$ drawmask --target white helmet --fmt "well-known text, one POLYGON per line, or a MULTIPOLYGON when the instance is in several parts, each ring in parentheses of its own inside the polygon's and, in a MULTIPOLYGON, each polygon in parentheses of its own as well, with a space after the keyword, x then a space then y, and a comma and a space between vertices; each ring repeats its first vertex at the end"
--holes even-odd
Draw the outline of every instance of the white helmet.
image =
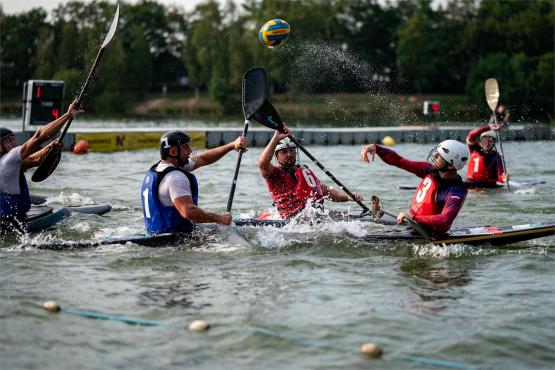
POLYGON ((455 140, 446 140, 437 145, 436 150, 439 155, 448 163, 452 165, 456 170, 460 170, 464 167, 468 160, 470 154, 467 145, 455 140))
POLYGON ((297 147, 294 142, 293 142, 288 138, 284 138, 286 139, 281 140, 277 146, 276 147, 274 153, 276 153, 281 150, 291 148, 297 148, 297 147))
POLYGON ((491 130, 489 131, 484 132, 480 135, 480 139, 482 139, 484 137, 490 137, 494 139, 495 140, 497 140, 497 136, 495 132, 496 131, 491 130))

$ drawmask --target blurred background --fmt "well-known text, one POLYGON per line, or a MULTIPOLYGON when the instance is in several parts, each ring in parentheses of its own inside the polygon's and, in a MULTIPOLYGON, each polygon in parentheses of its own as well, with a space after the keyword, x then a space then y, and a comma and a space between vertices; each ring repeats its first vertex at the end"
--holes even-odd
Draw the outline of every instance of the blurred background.
MULTIPOLYGON (((336 126, 365 126, 420 123, 430 119, 422 116, 422 101, 441 100, 441 110, 434 120, 452 123, 487 120, 490 112, 484 97, 484 80, 493 76, 499 81, 502 102, 510 108, 512 121, 554 124, 554 43, 555 13, 553 0, 517 1, 431 0, 314 0, 292 1, 277 0, 207 1, 143 1, 121 2, 120 23, 114 39, 108 47, 86 99, 87 117, 115 117, 159 119, 174 118, 218 120, 241 116, 241 80, 245 71, 254 66, 265 66, 271 80, 273 100, 280 113, 290 121, 324 122, 336 126), (262 47, 258 39, 258 31, 264 22, 275 18, 284 19, 291 25, 291 33, 285 45, 271 49, 262 47)), ((4 118, 21 116, 22 83, 30 79, 57 79, 65 81, 65 106, 78 91, 86 76, 114 15, 116 1, 58 1, 44 1, 45 8, 31 7, 38 2, 6 2, 0 10, 1 84, 0 113, 4 118)))

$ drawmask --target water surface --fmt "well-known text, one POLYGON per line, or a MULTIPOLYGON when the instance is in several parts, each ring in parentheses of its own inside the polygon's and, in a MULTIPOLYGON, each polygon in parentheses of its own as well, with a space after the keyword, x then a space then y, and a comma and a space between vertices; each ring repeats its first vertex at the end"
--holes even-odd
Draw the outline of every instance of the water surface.
MULTIPOLYGON (((218 227, 200 241, 178 247, 145 248, 134 245, 113 245, 88 250, 59 252, 38 250, 31 245, 53 239, 80 240, 144 232, 139 191, 144 172, 158 159, 155 149, 135 152, 93 153, 83 156, 64 153, 56 173, 43 183, 31 183, 32 193, 47 195, 51 204, 111 203, 114 211, 104 216, 75 215, 48 232, 0 242, 0 310, 1 314, 0 365, 1 369, 150 369, 154 368, 331 369, 341 368, 420 369, 439 368, 457 364, 462 368, 507 369, 552 369, 555 364, 555 288, 554 237, 516 244, 508 248, 480 248, 461 245, 445 247, 411 243, 368 243, 358 238, 383 227, 361 222, 333 222, 315 226, 298 225, 284 228, 218 227), (115 321, 94 320, 68 314, 49 315, 40 308, 41 302, 53 298, 64 307, 159 321, 173 326, 155 327, 134 326, 115 321), (371 360, 357 353, 364 342, 377 342, 386 352, 381 360, 371 360), (207 333, 194 334, 182 329, 194 319, 204 319, 213 325, 207 333)), ((552 142, 505 143, 507 164, 515 182, 547 181, 533 188, 471 192, 454 226, 503 225, 555 221, 555 171, 550 159, 555 157, 552 142)), ((368 197, 377 193, 391 212, 407 209, 413 191, 395 189, 400 184, 417 184, 417 179, 378 160, 369 165, 358 160, 359 146, 310 147, 310 151, 351 189, 368 197)), ((234 152, 214 165, 196 170, 200 185, 200 206, 214 212, 225 209, 236 158, 234 152)), ((252 149, 244 155, 233 211, 245 215, 272 205, 255 163, 262 149, 252 149)), ((395 147, 400 154, 416 159, 425 159, 429 145, 406 144, 395 147)), ((303 158, 325 183, 332 184, 320 170, 303 158)), ((347 209, 347 203, 331 207, 347 209)))

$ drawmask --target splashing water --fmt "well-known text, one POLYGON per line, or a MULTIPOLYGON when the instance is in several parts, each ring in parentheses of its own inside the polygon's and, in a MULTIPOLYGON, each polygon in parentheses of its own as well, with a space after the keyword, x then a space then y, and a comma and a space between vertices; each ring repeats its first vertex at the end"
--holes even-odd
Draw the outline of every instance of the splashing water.
POLYGON ((323 99, 323 103, 329 107, 328 117, 337 121, 352 121, 352 115, 346 106, 342 105, 332 94, 356 90, 366 93, 366 112, 400 119, 407 118, 414 119, 412 111, 408 111, 406 104, 401 104, 389 94, 398 87, 390 81, 388 76, 380 75, 374 66, 340 45, 318 40, 283 48, 283 52, 287 58, 293 60, 289 74, 289 85, 295 90, 302 93, 311 92, 320 92, 329 93, 323 99))
POLYGON ((47 198, 45 204, 60 204, 65 206, 88 205, 95 203, 93 199, 87 196, 82 195, 78 193, 65 194, 62 190, 59 195, 47 198))

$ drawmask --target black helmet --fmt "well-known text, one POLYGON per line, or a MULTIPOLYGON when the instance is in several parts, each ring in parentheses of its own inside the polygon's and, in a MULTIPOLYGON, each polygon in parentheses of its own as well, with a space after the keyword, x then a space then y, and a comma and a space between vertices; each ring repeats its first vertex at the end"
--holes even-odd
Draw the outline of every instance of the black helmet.
POLYGON ((160 142, 160 153, 162 160, 169 156, 169 151, 171 147, 179 147, 184 144, 191 142, 191 138, 183 131, 171 131, 166 133, 161 137, 160 142))
POLYGON ((13 131, 10 130, 10 129, 2 127, 0 127, 0 140, 2 140, 7 137, 14 135, 13 131))

